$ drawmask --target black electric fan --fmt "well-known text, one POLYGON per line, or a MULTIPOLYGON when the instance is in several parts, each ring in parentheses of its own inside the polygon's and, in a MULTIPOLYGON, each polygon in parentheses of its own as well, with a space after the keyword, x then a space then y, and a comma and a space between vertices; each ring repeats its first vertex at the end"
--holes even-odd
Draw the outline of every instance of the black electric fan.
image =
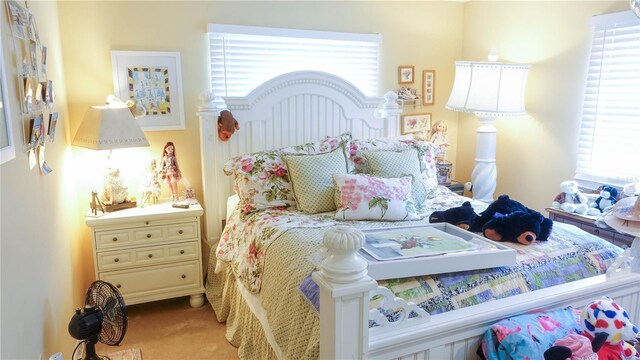
POLYGON ((100 360, 101 358, 96 354, 95 347, 98 341, 111 346, 119 345, 123 339, 127 328, 127 319, 126 306, 122 297, 118 290, 112 284, 99 280, 92 283, 87 292, 85 298, 85 304, 82 309, 77 308, 69 323, 68 329, 71 336, 85 344, 85 360, 100 360))

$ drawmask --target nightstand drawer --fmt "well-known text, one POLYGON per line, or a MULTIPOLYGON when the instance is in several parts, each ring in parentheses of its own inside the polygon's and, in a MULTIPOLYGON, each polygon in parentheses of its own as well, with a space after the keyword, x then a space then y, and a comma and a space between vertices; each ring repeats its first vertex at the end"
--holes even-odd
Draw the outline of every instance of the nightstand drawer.
POLYGON ((195 221, 176 223, 160 226, 149 226, 141 228, 133 228, 128 231, 124 230, 96 231, 96 250, 101 250, 114 249, 126 246, 140 246, 185 240, 198 239, 199 223, 195 221))
POLYGON ((176 264, 171 264, 121 271, 105 272, 99 273, 99 278, 116 286, 123 296, 126 304, 129 297, 136 297, 145 296, 152 297, 159 294, 179 290, 183 291, 191 288, 195 290, 201 289, 201 279, 198 260, 194 260, 176 264))
POLYGON ((138 244, 145 242, 150 243, 161 241, 164 239, 163 234, 163 227, 149 227, 144 229, 134 229, 132 232, 132 237, 134 242, 138 244))
POLYGON ((172 241, 199 238, 199 226, 197 222, 193 221, 194 222, 188 222, 170 225, 166 227, 166 231, 165 235, 167 240, 171 240, 172 241))
POLYGON ((97 265, 98 271, 119 270, 131 267, 158 264, 170 261, 177 261, 193 259, 198 257, 198 242, 187 242, 185 243, 130 249, 100 252, 97 253, 97 265))
POLYGON ((125 230, 120 230, 116 231, 112 231, 96 232, 95 237, 96 245, 96 249, 113 248, 130 245, 133 241, 129 234, 129 231, 125 230))

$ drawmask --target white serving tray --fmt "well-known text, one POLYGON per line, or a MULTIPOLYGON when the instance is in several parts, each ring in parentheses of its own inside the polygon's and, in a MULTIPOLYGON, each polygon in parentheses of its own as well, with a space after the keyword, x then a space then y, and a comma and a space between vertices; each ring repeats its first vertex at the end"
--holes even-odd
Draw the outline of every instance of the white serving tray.
POLYGON ((447 223, 438 223, 426 225, 402 227, 370 229, 362 231, 366 234, 370 232, 379 232, 387 230, 394 230, 430 226, 464 239, 479 246, 479 250, 473 250, 440 255, 380 261, 376 260, 362 249, 357 253, 368 262, 368 275, 377 280, 399 278, 478 269, 514 265, 516 260, 516 251, 509 247, 447 223))

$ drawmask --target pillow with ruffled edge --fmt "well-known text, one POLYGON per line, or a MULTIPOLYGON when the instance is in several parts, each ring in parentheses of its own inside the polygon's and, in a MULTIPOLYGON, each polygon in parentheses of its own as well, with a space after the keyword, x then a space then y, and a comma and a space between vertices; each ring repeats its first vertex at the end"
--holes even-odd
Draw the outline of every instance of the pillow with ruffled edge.
POLYGON ((423 176, 428 187, 436 187, 438 184, 436 166, 436 157, 440 150, 437 146, 430 142, 414 140, 387 138, 382 138, 378 139, 368 139, 366 140, 354 139, 349 142, 349 173, 370 173, 369 167, 364 154, 367 151, 380 150, 386 150, 401 151, 410 148, 415 148, 418 152, 421 169, 423 176))
POLYGON ((288 167, 296 204, 298 210, 309 214, 313 214, 332 211, 336 210, 334 198, 334 192, 332 174, 347 174, 347 163, 345 154, 342 148, 336 148, 333 152, 311 155, 284 155, 283 158, 288 167))
POLYGON ((357 174, 334 174, 333 179, 335 188, 339 195, 335 197, 340 201, 336 204, 337 210, 335 217, 338 220, 368 220, 387 221, 416 220, 420 218, 416 211, 412 195, 412 176, 407 176, 399 178, 381 178, 357 174))
POLYGON ((225 163, 223 170, 226 175, 234 175, 234 189, 240 200, 239 204, 244 214, 268 208, 296 206, 296 204, 287 167, 282 158, 283 154, 316 154, 330 152, 341 146, 346 155, 347 145, 351 138, 351 134, 347 132, 338 136, 326 138, 322 140, 301 145, 286 147, 275 150, 261 151, 234 157, 225 163))
POLYGON ((234 176, 234 189, 240 200, 239 205, 243 214, 247 214, 258 210, 275 207, 287 207, 295 205, 293 194, 286 166, 281 157, 279 151, 265 151, 236 157, 225 163, 224 174, 234 176))
POLYGON ((369 174, 376 177, 393 178, 397 178, 405 176, 412 176, 412 194, 416 204, 419 208, 422 205, 426 198, 428 187, 427 182, 422 175, 420 159, 416 148, 409 148, 407 149, 398 151, 390 150, 379 150, 363 151, 364 155, 369 167, 369 174))

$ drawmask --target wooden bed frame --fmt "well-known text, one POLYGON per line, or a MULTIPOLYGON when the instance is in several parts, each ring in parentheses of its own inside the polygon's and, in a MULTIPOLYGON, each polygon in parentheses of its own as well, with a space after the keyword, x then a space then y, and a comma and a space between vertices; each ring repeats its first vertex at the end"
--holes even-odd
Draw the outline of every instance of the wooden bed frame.
MULTIPOLYGON (((388 308, 404 307, 407 313, 417 307, 394 297, 367 275, 366 264, 355 254, 361 246, 361 241, 347 241, 335 231, 350 232, 349 228, 326 231, 324 243, 334 254, 323 263, 322 270, 312 274, 321 291, 320 357, 329 359, 364 358, 407 359, 475 359, 482 335, 490 325, 507 317, 540 310, 552 310, 569 305, 579 308, 604 295, 610 296, 626 309, 636 324, 640 323, 640 238, 635 239, 631 250, 626 250, 605 275, 598 276, 432 316, 418 310, 420 316, 389 323, 369 311, 369 299, 373 291, 385 295, 388 308), (380 327, 368 328, 370 316, 382 323, 380 327)), ((398 135, 400 110, 394 93, 385 93, 385 100, 367 97, 353 85, 338 77, 326 73, 305 71, 285 74, 264 83, 245 97, 225 97, 225 108, 218 108, 211 93, 202 94, 198 112, 201 122, 201 145, 206 239, 210 246, 214 246, 223 230, 221 220, 225 218, 226 199, 233 194, 232 181, 222 173, 223 164, 232 156, 291 145, 296 145, 349 131, 356 139, 398 135), (218 111, 228 108, 239 122, 241 127, 228 142, 219 141, 217 134, 218 111)))

